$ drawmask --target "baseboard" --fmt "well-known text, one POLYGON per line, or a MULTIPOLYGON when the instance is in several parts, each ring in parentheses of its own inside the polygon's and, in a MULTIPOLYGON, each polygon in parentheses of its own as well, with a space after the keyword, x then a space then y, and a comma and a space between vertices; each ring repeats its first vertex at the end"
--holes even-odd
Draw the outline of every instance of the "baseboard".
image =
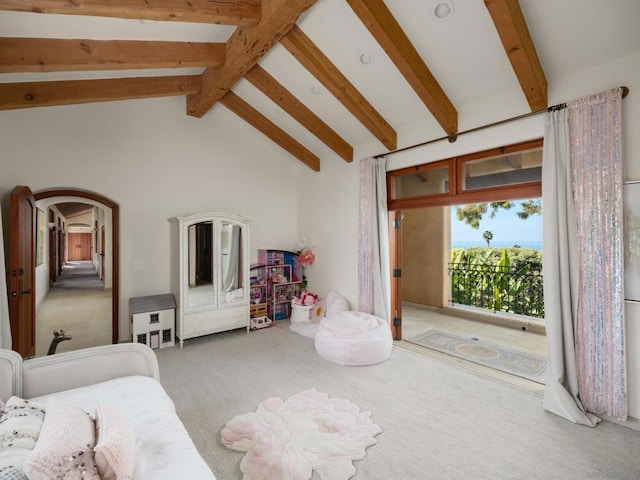
POLYGON ((502 312, 495 312, 488 310, 472 307, 461 306, 449 307, 451 306, 438 307, 403 301, 403 303, 414 308, 426 310, 469 320, 481 322, 500 326, 545 335, 546 333, 546 328, 543 321, 533 319, 522 315, 510 314, 502 312))
POLYGON ((606 415, 599 415, 602 419, 604 421, 628 428, 636 431, 640 431, 640 419, 633 417, 628 417, 626 421, 622 421, 606 415))

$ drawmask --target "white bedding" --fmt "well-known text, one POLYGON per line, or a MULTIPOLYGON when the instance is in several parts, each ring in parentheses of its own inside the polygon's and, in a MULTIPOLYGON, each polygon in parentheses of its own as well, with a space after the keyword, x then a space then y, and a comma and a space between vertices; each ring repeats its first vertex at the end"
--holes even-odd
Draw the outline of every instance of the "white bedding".
POLYGON ((178 479, 201 480, 216 480, 214 475, 197 451, 185 428, 175 412, 175 406, 160 384, 152 378, 141 376, 130 376, 107 381, 94 385, 66 391, 51 395, 34 398, 39 402, 46 402, 47 398, 54 396, 79 407, 94 416, 96 401, 111 405, 121 413, 136 434, 136 445, 135 466, 133 480, 174 480, 178 479))

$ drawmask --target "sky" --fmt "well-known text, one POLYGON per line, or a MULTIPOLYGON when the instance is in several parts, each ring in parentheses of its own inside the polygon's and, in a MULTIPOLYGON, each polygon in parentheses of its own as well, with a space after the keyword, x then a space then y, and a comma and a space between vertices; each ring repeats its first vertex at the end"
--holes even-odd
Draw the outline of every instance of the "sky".
POLYGON ((525 220, 518 218, 516 214, 520 209, 520 201, 515 201, 516 205, 509 210, 499 209, 493 219, 490 218, 490 209, 483 217, 477 230, 457 219, 455 206, 451 206, 451 242, 458 242, 477 241, 484 245, 483 233, 486 229, 493 233, 492 243, 497 242, 501 244, 504 242, 512 243, 527 242, 542 242, 542 215, 534 215, 525 220))

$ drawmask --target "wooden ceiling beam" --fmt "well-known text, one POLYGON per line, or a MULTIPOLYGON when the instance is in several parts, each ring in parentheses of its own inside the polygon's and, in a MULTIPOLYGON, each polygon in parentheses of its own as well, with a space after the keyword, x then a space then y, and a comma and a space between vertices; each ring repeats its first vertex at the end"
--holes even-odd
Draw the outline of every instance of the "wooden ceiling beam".
POLYGON ((306 35, 299 27, 295 26, 279 42, 351 112, 387 149, 394 150, 397 146, 397 133, 324 54, 306 35))
POLYGON ((187 114, 196 117, 201 117, 233 87, 295 24, 300 15, 314 4, 317 0, 263 0, 261 21, 257 25, 250 27, 237 27, 227 42, 227 52, 225 65, 218 68, 207 68, 203 74, 203 88, 200 94, 188 96, 187 101, 187 114))
POLYGON ((364 25, 384 50, 431 113, 442 127, 446 133, 451 134, 458 132, 458 112, 423 60, 420 55, 386 5, 383 0, 346 0, 364 25))
POLYGON ((261 20, 261 0, 105 0, 0 0, 0 10, 39 13, 81 15, 162 21, 173 21, 248 26, 255 25, 261 20))
POLYGON ((547 107, 547 80, 539 59, 518 0, 484 0, 485 5, 489 12, 503 45, 513 69, 532 111, 536 111, 547 107))
POLYGON ((220 101, 223 105, 262 133, 291 154, 297 158, 303 163, 316 172, 320 171, 320 159, 305 147, 298 142, 233 92, 229 91, 220 101))
POLYGON ((198 74, 193 76, 178 76, 83 80, 16 83, 0 83, 0 110, 4 110, 37 107, 65 105, 158 97, 184 95, 196 93, 201 89, 201 78, 198 74))
POLYGON ((246 74, 245 78, 286 112, 312 133, 347 162, 352 162, 353 158, 353 148, 332 129, 266 71, 259 65, 257 65, 246 74))
POLYGON ((76 39, 22 38, 0 38, 0 73, 74 71, 167 68, 206 67, 216 67, 224 64, 226 51, 224 43, 204 43, 182 42, 98 40, 76 39))

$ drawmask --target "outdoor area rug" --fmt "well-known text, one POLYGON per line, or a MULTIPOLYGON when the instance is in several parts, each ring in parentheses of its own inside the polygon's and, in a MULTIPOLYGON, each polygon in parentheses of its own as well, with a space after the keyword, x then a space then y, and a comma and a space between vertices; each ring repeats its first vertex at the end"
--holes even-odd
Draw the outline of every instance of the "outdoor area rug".
POLYGON ((258 406, 256 411, 235 417, 227 423, 221 433, 222 444, 230 449, 246 453, 239 464, 245 480, 307 480, 311 478, 315 469, 323 480, 348 480, 357 471, 351 462, 365 458, 366 448, 376 443, 375 437, 383 430, 371 421, 371 412, 360 412, 359 407, 350 401, 336 398, 330 399, 328 395, 315 389, 310 389, 297 394, 284 401, 277 397, 268 398, 258 406))
POLYGON ((506 350, 506 348, 432 329, 424 333, 406 339, 408 342, 444 353, 469 361, 528 379, 538 383, 544 384, 547 364, 544 359, 530 354, 506 350))

